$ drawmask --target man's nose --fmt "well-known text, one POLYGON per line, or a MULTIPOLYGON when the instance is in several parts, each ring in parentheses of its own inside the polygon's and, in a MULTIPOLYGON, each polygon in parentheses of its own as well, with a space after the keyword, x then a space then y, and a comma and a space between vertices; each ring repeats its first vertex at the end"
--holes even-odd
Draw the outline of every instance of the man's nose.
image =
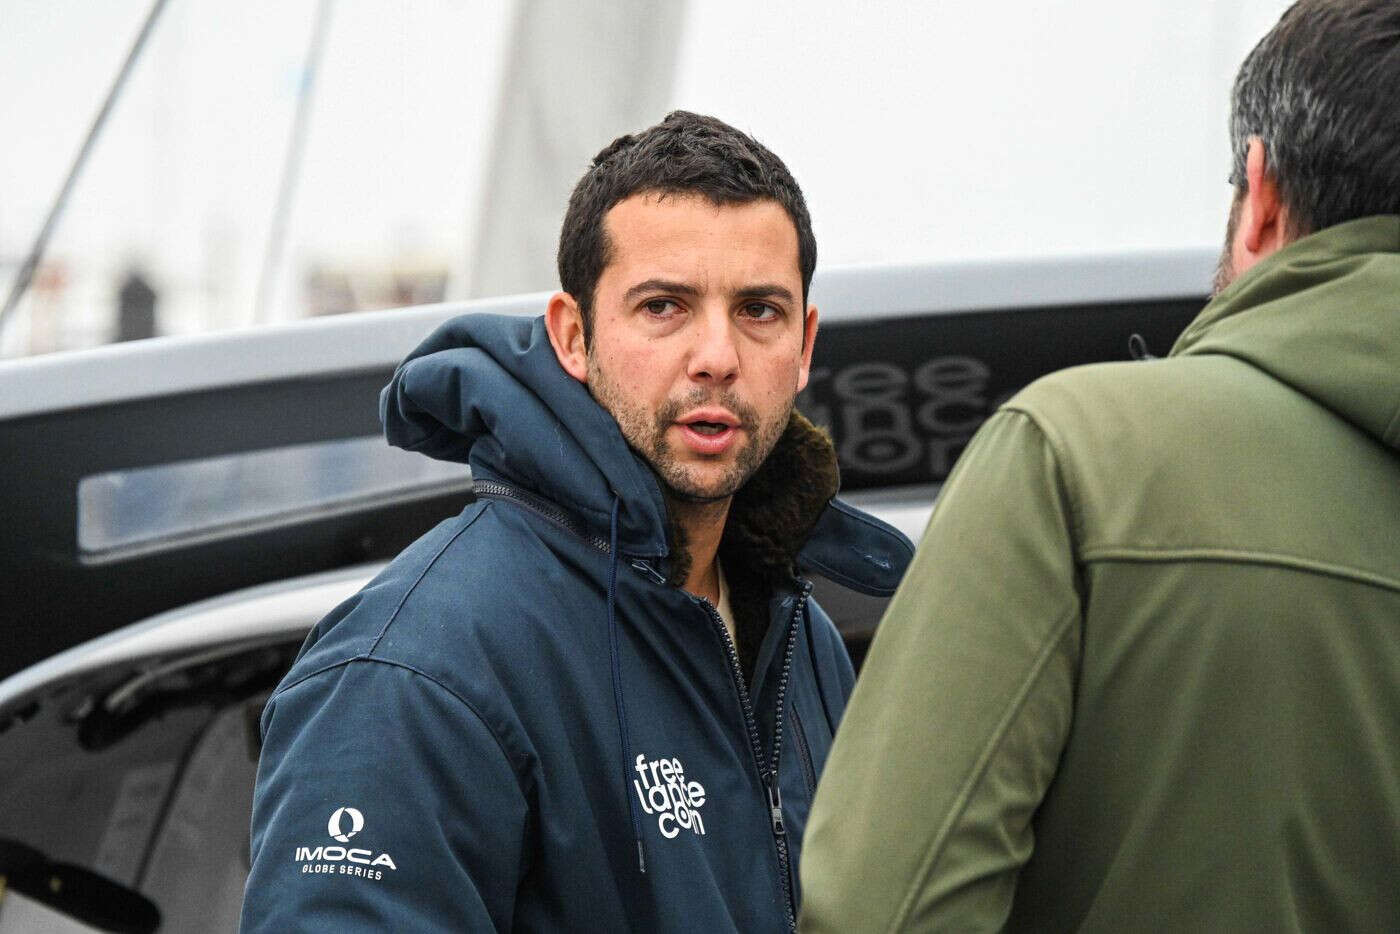
POLYGON ((691 351, 688 374, 692 380, 726 385, 738 378, 739 360, 733 323, 726 312, 713 312, 698 316, 694 336, 695 343, 691 351))

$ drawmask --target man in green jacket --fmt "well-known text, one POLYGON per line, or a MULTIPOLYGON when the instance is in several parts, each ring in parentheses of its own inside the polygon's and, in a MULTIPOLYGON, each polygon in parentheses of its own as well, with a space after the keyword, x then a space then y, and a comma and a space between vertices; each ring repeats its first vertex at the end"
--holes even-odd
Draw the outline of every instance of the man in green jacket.
POLYGON ((1245 59, 1234 88, 1231 123, 1236 193, 1215 297, 1163 360, 1075 368, 1040 380, 999 409, 969 447, 943 490, 916 558, 881 627, 841 727, 813 807, 802 868, 805 932, 918 930, 1249 931, 1400 930, 1400 4, 1392 0, 1301 0, 1245 59))

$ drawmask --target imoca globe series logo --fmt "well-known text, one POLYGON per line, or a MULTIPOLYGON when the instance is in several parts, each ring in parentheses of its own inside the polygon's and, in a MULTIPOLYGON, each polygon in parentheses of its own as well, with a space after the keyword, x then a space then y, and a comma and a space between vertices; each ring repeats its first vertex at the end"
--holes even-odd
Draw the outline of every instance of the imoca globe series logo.
MULTIPOLYGON (((295 848, 295 861, 301 864, 301 873, 308 875, 330 875, 351 876, 375 881, 382 880, 384 871, 398 869, 389 853, 375 853, 372 849, 328 845, 314 847, 300 846, 295 848)), ((326 826, 329 837, 340 843, 348 843, 366 827, 363 813, 356 808, 343 806, 336 809, 330 816, 326 826)))
POLYGON ((355 808, 341 807, 331 814, 328 824, 328 833, 334 839, 342 843, 346 843, 364 828, 364 819, 362 813, 355 808), (343 828, 342 819, 349 818, 351 826, 347 833, 343 828))

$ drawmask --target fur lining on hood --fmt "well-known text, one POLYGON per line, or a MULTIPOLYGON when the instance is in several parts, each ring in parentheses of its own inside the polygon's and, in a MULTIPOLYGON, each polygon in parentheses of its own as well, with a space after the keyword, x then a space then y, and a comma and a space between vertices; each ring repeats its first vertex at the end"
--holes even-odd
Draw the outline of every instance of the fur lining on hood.
MULTIPOLYGON (((733 497, 718 553, 730 588, 740 660, 746 676, 750 675, 769 622, 768 601, 777 585, 794 579, 797 553, 802 549, 827 504, 839 489, 839 472, 835 447, 828 433, 794 410, 787 426, 764 463, 733 497)), ((687 577, 691 561, 682 530, 676 523, 667 521, 672 555, 670 581, 677 586, 687 577)))
POLYGON ((822 511, 839 489, 839 472, 834 444, 828 433, 794 410, 785 430, 767 459, 733 499, 721 546, 724 551, 743 556, 747 562, 764 568, 770 575, 791 576, 797 553, 801 550, 822 511))

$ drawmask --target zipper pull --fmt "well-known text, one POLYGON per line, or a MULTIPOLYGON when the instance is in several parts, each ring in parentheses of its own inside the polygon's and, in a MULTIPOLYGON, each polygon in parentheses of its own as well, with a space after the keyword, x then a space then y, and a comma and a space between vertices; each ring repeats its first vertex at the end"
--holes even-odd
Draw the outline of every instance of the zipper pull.
POLYGON ((666 577, 658 572, 650 563, 642 559, 636 559, 631 562, 632 567, 648 576, 653 582, 664 585, 666 582, 666 577))
POLYGON ((785 836, 786 832, 782 809, 781 796, 778 784, 778 778, 776 772, 770 772, 765 781, 767 789, 774 835, 785 836))

